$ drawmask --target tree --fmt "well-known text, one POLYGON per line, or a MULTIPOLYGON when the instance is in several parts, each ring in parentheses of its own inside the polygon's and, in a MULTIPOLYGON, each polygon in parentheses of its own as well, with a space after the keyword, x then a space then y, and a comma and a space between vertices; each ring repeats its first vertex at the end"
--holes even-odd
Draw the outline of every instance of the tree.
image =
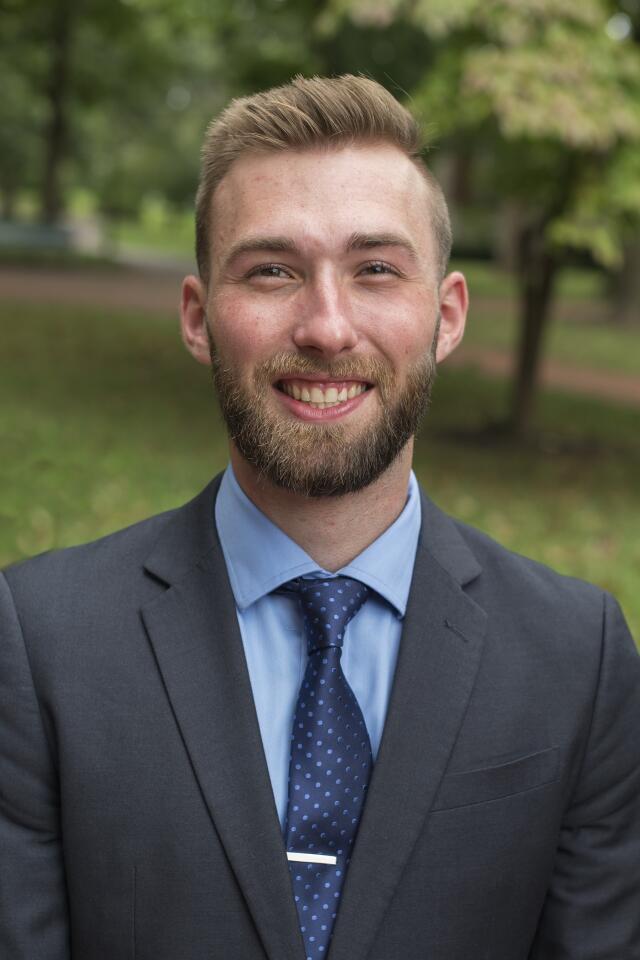
POLYGON ((430 128, 435 128, 444 146, 460 140, 491 154, 491 191, 516 207, 515 266, 520 294, 520 336, 509 424, 513 433, 524 433, 531 425, 535 387, 556 277, 568 248, 584 247, 603 263, 613 265, 620 261, 625 234, 630 222, 640 222, 640 205, 634 171, 640 137, 640 57, 637 46, 607 29, 613 13, 604 0, 394 0, 335 0, 334 15, 347 14, 359 23, 389 24, 403 18, 424 30, 438 47, 434 61, 412 93, 412 103, 430 128))
MULTIPOLYGON (((622 252, 618 265, 610 274, 610 286, 612 306, 612 321, 623 326, 640 326, 640 215, 628 216, 624 219, 622 252)), ((622 159, 620 175, 615 182, 616 191, 624 190, 626 194, 625 208, 640 211, 640 157, 638 151, 627 150, 622 159)), ((610 23, 618 33, 633 42, 640 54, 640 0, 623 0, 623 9, 614 13, 610 23)))
POLYGON ((39 217, 46 222, 56 222, 64 212, 68 182, 97 188, 114 206, 134 211, 142 187, 148 189, 157 165, 160 175, 157 190, 165 189, 164 177, 188 182, 191 193, 196 170, 167 159, 171 133, 180 145, 183 135, 192 136, 191 149, 197 165, 198 144, 205 118, 219 101, 212 95, 223 74, 222 59, 214 37, 206 32, 212 16, 195 0, 3 0, 3 35, 0 41, 0 75, 6 95, 0 107, 0 170, 4 209, 10 209, 18 188, 35 188, 39 196, 39 217), (193 110, 191 91, 198 84, 206 88, 207 103, 193 110))
POLYGON ((44 122, 45 109, 41 98, 34 96, 34 89, 42 83, 42 54, 38 36, 33 31, 26 0, 13 0, 3 6, 0 57, 0 85, 3 94, 0 100, 0 189, 2 201, 2 216, 10 220, 14 214, 18 191, 26 186, 33 187, 39 180, 38 158, 39 132, 44 122))

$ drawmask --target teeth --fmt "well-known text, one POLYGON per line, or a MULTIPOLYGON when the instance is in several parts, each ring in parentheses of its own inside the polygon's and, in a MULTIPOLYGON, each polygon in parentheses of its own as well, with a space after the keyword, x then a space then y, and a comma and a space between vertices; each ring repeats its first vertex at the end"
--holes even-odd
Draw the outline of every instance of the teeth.
POLYGON ((321 409, 334 406, 360 395, 367 387, 363 384, 355 384, 348 388, 343 387, 339 390, 335 387, 324 388, 315 385, 310 388, 288 381, 281 384, 283 391, 294 399, 310 404, 315 407, 321 409))

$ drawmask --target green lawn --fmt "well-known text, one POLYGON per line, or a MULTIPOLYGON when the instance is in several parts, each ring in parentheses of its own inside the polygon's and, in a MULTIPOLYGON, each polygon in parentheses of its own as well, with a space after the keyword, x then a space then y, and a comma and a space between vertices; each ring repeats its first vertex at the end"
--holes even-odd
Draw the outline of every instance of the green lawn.
MULTIPOLYGON (((463 271, 473 296, 505 298, 514 297, 517 291, 515 276, 497 266, 492 261, 470 260, 463 260, 453 257, 449 269, 463 271)), ((589 301, 603 298, 605 290, 604 275, 596 270, 570 267, 562 270, 558 277, 556 291, 559 298, 572 300, 589 301)))
MULTIPOLYGON (((546 356, 555 360, 600 371, 609 370, 638 377, 640 368, 640 324, 635 328, 620 328, 607 322, 609 306, 604 296, 602 276, 595 271, 581 270, 566 270, 560 275, 545 351, 546 356)), ((512 351, 517 343, 518 320, 515 284, 512 277, 488 263, 463 262, 452 265, 465 273, 472 297, 464 344, 478 347, 512 351)))
MULTIPOLYGON (((173 317, 0 304, 3 368, 0 386, 0 442, 3 467, 0 478, 0 565, 36 552, 93 538, 190 498, 226 460, 226 445, 211 398, 209 375, 183 352, 173 317)), ((557 394, 544 397, 538 420, 545 440, 533 448, 509 448, 480 440, 473 430, 504 410, 507 385, 489 381, 468 370, 442 370, 435 393, 434 408, 417 448, 416 472, 437 503, 461 518, 485 530, 510 547, 541 560, 562 571, 595 581, 617 593, 636 632, 640 636, 640 436, 637 411, 557 394)))
MULTIPOLYGON (((606 324, 582 323, 570 320, 560 314, 550 326, 544 356, 570 364, 600 371, 610 370, 630 376, 638 376, 640 365, 640 326, 636 329, 613 329, 606 324)), ((470 311, 465 336, 465 344, 486 348, 496 348, 511 352, 516 346, 518 328, 516 308, 513 300, 505 298, 503 302, 490 304, 477 297, 470 311)))

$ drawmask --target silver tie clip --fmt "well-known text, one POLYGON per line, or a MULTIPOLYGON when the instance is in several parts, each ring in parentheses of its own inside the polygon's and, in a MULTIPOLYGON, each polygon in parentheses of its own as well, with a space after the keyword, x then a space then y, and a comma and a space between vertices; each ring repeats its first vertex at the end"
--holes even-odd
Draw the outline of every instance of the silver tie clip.
POLYGON ((336 865, 337 861, 337 856, 329 855, 306 853, 287 852, 287 859, 290 861, 312 863, 319 863, 336 865))

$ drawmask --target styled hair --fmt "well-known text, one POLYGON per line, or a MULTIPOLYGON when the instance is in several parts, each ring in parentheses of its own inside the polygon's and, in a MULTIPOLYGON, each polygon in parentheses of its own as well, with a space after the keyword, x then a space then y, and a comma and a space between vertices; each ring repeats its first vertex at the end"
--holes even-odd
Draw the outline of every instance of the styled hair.
POLYGON ((346 74, 335 78, 296 76, 290 83, 232 101, 219 116, 208 125, 202 149, 200 178, 196 198, 196 258, 201 280, 209 282, 212 199, 215 190, 236 159, 248 153, 311 149, 318 147, 334 148, 363 143, 388 143, 397 147, 414 163, 427 183, 431 223, 436 249, 436 263, 439 279, 445 274, 451 250, 452 237, 449 214, 442 189, 421 158, 423 144, 418 122, 383 86, 368 78, 346 74))

